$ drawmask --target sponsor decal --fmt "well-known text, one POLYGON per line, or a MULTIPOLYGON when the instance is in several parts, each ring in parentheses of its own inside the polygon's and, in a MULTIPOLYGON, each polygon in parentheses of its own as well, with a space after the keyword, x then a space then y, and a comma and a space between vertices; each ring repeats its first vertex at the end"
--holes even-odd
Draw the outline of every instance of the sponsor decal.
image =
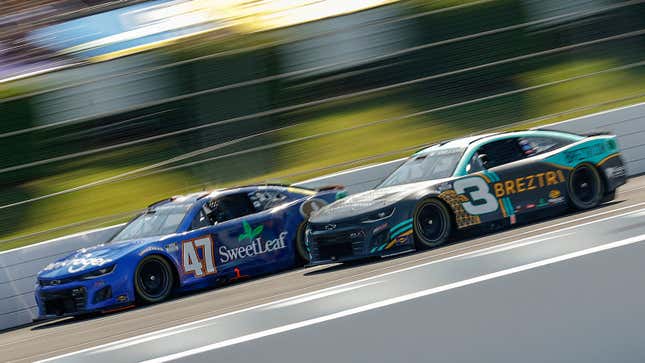
POLYGON ((324 226, 324 229, 329 231, 330 230, 334 230, 336 227, 336 225, 334 224, 328 224, 324 226))
POLYGON ((572 164, 600 155, 607 153, 607 147, 603 143, 599 143, 594 145, 584 147, 564 152, 565 160, 566 158, 567 163, 572 164))
POLYGON ((233 282, 238 280, 250 277, 249 275, 243 275, 238 267, 236 267, 234 268, 235 276, 229 279, 229 282, 233 282))
MULTIPOLYGON (((317 198, 313 198, 307 200, 302 203, 299 210, 301 214, 304 218, 308 218, 312 213, 316 212, 328 204, 325 200, 317 198)), ((336 198, 339 199, 341 198, 336 198)))
POLYGON ((112 259, 99 257, 92 257, 92 253, 86 253, 83 257, 51 263, 44 268, 44 271, 49 271, 61 268, 67 267, 67 271, 70 273, 74 273, 85 270, 89 267, 97 267, 102 266, 109 263, 113 261, 112 259))
POLYGON ((116 298, 116 300, 119 302, 126 302, 128 299, 127 295, 121 295, 116 298))
POLYGON ((494 183, 493 186, 496 198, 500 198, 543 188, 549 186, 557 185, 565 182, 566 180, 564 173, 560 170, 553 171, 548 171, 541 173, 534 174, 509 180, 494 183))
POLYGON ((456 221, 458 228, 464 228, 469 226, 476 225, 481 223, 480 217, 475 215, 471 215, 466 212, 463 207, 463 203, 469 201, 465 195, 460 195, 454 190, 448 190, 441 193, 439 197, 450 205, 450 207, 454 212, 456 221))
POLYGON ((551 198, 548 200, 549 204, 553 205, 557 204, 561 204, 565 202, 565 198, 563 197, 560 197, 556 198, 551 198))
POLYGON ((536 204, 530 203, 526 205, 526 209, 532 209, 536 207, 536 204))
POLYGON ((168 244, 164 247, 165 251, 169 253, 176 252, 180 249, 179 248, 178 243, 174 242, 169 244, 168 244))
POLYGON ((551 205, 560 204, 565 202, 565 198, 563 197, 561 192, 558 189, 550 190, 548 202, 551 205))
POLYGON ((139 256, 142 256, 150 252, 155 251, 163 252, 164 250, 163 248, 155 246, 150 246, 148 247, 147 247, 138 253, 139 256))
POLYGON ((378 226, 373 229, 373 234, 376 234, 388 228, 388 223, 384 223, 378 226))
POLYGON ((510 218, 510 223, 512 224, 516 224, 517 222, 517 220, 516 215, 512 215, 508 218, 510 218))
MULTIPOLYGON (((286 237, 288 232, 284 231, 279 234, 278 238, 271 240, 264 240, 259 236, 246 245, 233 248, 229 248, 226 246, 220 246, 218 250, 221 263, 226 263, 245 258, 251 257, 286 248, 286 237)), ((247 239, 246 235, 243 239, 247 239)))
POLYGON ((549 202, 543 198, 539 198, 541 199, 539 200, 537 206, 540 207, 544 207, 549 205, 549 202))
POLYGON ((243 225, 244 233, 240 234, 238 237, 238 241, 243 241, 244 239, 248 239, 252 241, 263 232, 264 226, 265 225, 260 225, 253 229, 248 222, 244 221, 243 220, 243 225))

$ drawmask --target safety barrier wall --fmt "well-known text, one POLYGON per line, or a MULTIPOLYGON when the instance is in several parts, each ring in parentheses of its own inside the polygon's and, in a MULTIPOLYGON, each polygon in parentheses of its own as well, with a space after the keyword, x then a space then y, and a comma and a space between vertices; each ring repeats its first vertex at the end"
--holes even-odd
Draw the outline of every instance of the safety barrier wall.
POLYGON ((117 225, 105 228, 83 232, 28 246, 7 251, 0 253, 0 307, 0 330, 25 324, 30 322, 38 316, 35 308, 34 291, 36 280, 36 274, 49 263, 78 249, 98 244, 106 241, 113 236, 122 225, 117 225))
POLYGON ((624 161, 626 162, 628 175, 632 176, 645 173, 645 103, 641 103, 636 105, 621 108, 573 119, 550 125, 542 128, 578 133, 587 133, 601 131, 607 131, 617 135, 618 143, 622 150, 624 161))
MULTIPOLYGON (((0 330, 17 326, 31 322, 37 316, 33 294, 37 272, 48 263, 77 249, 101 243, 110 238, 120 227, 119 225, 72 235, 0 253, 0 326, 0 330)), ((623 151, 629 175, 645 174, 645 102, 637 105, 612 110, 549 125, 548 129, 580 133, 599 131, 608 131, 617 135, 619 144, 623 151)), ((375 186, 388 174, 401 164, 404 158, 389 162, 356 168, 297 183, 298 186, 315 187, 337 184, 345 185, 351 194, 371 189, 375 186)))

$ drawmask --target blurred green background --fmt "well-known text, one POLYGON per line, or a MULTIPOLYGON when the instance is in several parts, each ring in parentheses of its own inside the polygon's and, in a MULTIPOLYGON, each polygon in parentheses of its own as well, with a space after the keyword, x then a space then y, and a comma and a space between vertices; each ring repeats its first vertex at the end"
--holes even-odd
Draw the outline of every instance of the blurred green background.
POLYGON ((447 138, 495 128, 523 128, 558 121, 645 100, 645 42, 641 33, 645 20, 645 5, 638 2, 598 1, 574 2, 505 0, 487 1, 437 1, 409 0, 352 14, 267 32, 196 37, 161 49, 0 85, 0 135, 0 250, 124 221, 135 211, 169 195, 254 182, 294 182, 354 166, 402 157, 421 145, 447 138))

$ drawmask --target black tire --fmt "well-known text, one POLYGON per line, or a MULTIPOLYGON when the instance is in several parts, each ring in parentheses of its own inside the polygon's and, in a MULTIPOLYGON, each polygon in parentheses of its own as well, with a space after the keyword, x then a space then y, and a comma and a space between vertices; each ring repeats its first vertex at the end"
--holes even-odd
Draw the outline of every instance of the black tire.
POLYGON ((568 200, 571 207, 578 210, 584 210, 596 207, 602 202, 605 191, 602 179, 597 169, 592 164, 584 163, 572 170, 568 182, 568 200))
POLYGON ((437 247, 447 242, 451 234, 453 227, 453 222, 449 211, 445 204, 438 200, 433 198, 429 198, 421 201, 415 209, 413 220, 413 226, 415 242, 415 246, 418 250, 422 250, 437 247))
POLYGON ((306 265, 310 260, 305 241, 305 234, 307 223, 307 221, 303 221, 299 226, 297 230, 296 238, 295 242, 296 252, 296 257, 298 265, 301 266, 306 265))
POLYGON ((135 271, 134 282, 136 295, 140 303, 149 304, 160 302, 168 298, 171 294, 174 283, 174 277, 170 263, 162 257, 157 255, 149 255, 140 261, 135 271))
POLYGON ((610 192, 607 192, 603 197, 601 202, 604 203, 612 201, 616 198, 616 191, 614 190, 610 192))

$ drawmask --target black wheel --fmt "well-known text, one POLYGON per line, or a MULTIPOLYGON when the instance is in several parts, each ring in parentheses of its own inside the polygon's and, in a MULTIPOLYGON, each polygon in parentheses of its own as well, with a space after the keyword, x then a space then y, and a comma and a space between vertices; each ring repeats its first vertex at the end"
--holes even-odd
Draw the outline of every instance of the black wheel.
POLYGON ((597 206, 602 201, 604 193, 603 183, 600 175, 594 166, 585 163, 578 166, 572 171, 569 178, 568 189, 569 202, 572 207, 579 210, 589 209, 597 206))
POLYGON ((421 201, 415 210, 413 223, 415 242, 416 248, 420 250, 437 247, 445 243, 450 236, 452 229, 452 221, 450 213, 445 205, 439 200, 430 198, 421 201))
POLYGON ((614 200, 616 196, 616 190, 609 192, 604 195, 601 201, 603 203, 609 202, 614 200))
POLYGON ((305 234, 307 222, 303 221, 299 226, 297 230, 295 245, 296 245, 296 254, 298 265, 306 265, 309 261, 309 253, 308 253, 305 241, 305 234))
POLYGON ((163 257, 155 255, 150 255, 141 260, 136 269, 135 274, 135 289, 137 296, 142 303, 155 303, 165 300, 171 293, 174 281, 174 277, 170 265, 163 257))

